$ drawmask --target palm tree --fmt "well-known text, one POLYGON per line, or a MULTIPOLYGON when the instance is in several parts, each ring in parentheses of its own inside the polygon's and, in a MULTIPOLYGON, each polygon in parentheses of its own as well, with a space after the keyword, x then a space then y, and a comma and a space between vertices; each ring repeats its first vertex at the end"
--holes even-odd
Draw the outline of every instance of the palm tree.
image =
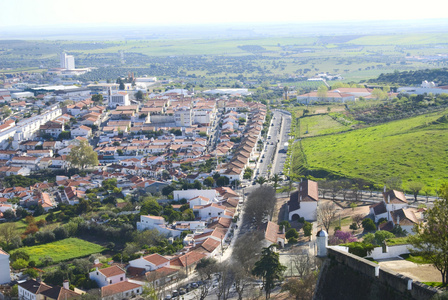
POLYGON ((278 186, 278 182, 282 181, 282 179, 277 173, 273 175, 270 179, 274 184, 273 185, 275 192, 276 192, 278 186))
POLYGON ((264 176, 259 176, 256 180, 255 182, 259 184, 260 184, 261 187, 264 183, 268 182, 267 181, 266 178, 262 177, 264 176))

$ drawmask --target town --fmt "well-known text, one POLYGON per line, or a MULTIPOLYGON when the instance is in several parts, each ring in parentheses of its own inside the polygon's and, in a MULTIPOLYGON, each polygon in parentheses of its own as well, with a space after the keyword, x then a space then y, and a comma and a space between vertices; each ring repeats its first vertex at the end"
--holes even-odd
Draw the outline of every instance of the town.
MULTIPOLYGON (((113 79, 87 80, 85 76, 98 73, 98 67, 77 67, 76 52, 58 52, 58 67, 49 67, 39 72, 8 72, 1 75, 0 109, 0 292, 8 299, 304 299, 352 299, 372 297, 376 299, 434 299, 444 292, 448 265, 444 259, 433 259, 448 250, 442 245, 448 235, 443 225, 447 201, 445 132, 447 128, 448 82, 438 85, 431 76, 445 80, 436 69, 417 84, 390 86, 381 82, 359 84, 342 82, 343 76, 337 72, 319 72, 298 81, 311 85, 306 90, 282 83, 268 83, 244 78, 232 84, 195 85, 195 77, 174 77, 129 71, 113 79), (431 158, 421 157, 418 167, 408 165, 420 147, 433 154, 431 158), (368 159, 375 155, 397 159, 396 165, 386 166, 379 159, 373 163, 368 159), (404 135, 399 129, 415 135, 405 141, 389 138, 404 135), (343 289, 351 284, 363 287, 362 292, 343 289), (367 138, 389 146, 384 148, 366 142, 367 138), (412 167, 413 172, 399 172, 402 165, 412 167), (407 162, 399 161, 399 156, 411 157, 407 162), (393 122, 401 122, 394 126, 382 128, 393 122), (431 230, 439 232, 440 242, 431 230), (434 172, 427 177, 426 168, 434 172)), ((392 76, 406 77, 407 73, 396 71, 392 76)), ((291 84, 298 76, 289 76, 291 84)))

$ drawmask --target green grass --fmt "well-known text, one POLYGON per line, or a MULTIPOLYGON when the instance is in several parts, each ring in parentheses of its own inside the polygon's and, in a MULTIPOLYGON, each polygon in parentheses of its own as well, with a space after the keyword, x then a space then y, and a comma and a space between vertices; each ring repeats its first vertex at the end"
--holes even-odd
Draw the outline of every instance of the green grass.
MULTIPOLYGON (((20 221, 15 222, 16 226, 16 230, 20 232, 21 233, 25 230, 28 225, 25 221, 25 219, 18 220, 20 221)), ((46 215, 42 215, 34 218, 36 222, 42 219, 46 219, 44 218, 49 214, 44 214, 46 215)), ((6 223, 2 223, 1 225, 0 223, 0 227, 5 226, 4 224, 8 224, 6 223)), ((55 212, 58 213, 60 212, 55 212)))
POLYGON ((395 238, 387 239, 386 242, 388 246, 401 245, 409 244, 408 243, 408 237, 397 237, 395 238))
MULTIPOLYGON (((448 176, 446 172, 448 168, 448 124, 432 125, 430 123, 448 112, 444 111, 391 122, 375 126, 327 136, 307 138, 302 140, 303 148, 307 159, 308 169, 328 173, 347 178, 361 178, 379 185, 383 185, 387 177, 398 176, 402 178, 405 190, 407 181, 420 181, 433 190, 442 183, 448 180, 448 176)), ((299 147, 294 146, 294 157, 299 158, 299 147)))
POLYGON ((301 137, 307 137, 319 135, 323 135, 341 132, 346 131, 352 129, 348 126, 345 126, 338 122, 333 120, 329 115, 325 114, 321 115, 308 116, 300 119, 301 126, 300 129, 300 133, 301 137))
POLYGON ((431 264, 431 262, 427 260, 420 256, 416 255, 407 254, 403 254, 399 256, 401 257, 408 261, 413 262, 417 264, 431 264))
POLYGON ((446 288, 448 285, 446 284, 441 283, 443 282, 421 282, 429 286, 440 288, 446 288))
POLYGON ((76 238, 68 238, 66 239, 46 244, 20 248, 20 250, 24 251, 30 255, 30 260, 35 260, 38 266, 40 262, 38 258, 48 255, 53 259, 54 263, 87 256, 91 254, 102 252, 105 249, 102 246, 92 243, 76 238))

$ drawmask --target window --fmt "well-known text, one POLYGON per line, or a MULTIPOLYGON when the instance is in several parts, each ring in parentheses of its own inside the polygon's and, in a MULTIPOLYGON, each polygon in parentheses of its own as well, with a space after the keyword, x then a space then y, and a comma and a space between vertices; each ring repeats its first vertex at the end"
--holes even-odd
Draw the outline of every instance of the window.
POLYGON ((120 281, 123 281, 123 277, 120 277, 120 281))

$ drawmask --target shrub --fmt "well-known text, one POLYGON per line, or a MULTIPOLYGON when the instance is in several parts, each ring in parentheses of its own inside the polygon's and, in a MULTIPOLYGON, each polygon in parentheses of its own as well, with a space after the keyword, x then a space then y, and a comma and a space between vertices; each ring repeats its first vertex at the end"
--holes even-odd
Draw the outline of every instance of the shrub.
POLYGON ((18 258, 18 259, 14 261, 11 265, 15 270, 18 270, 26 268, 28 265, 28 261, 25 260, 21 258, 18 258))
POLYGON ((364 231, 374 231, 376 230, 376 226, 372 219, 367 218, 362 221, 362 226, 364 229, 364 231))
POLYGON ((295 243, 296 243, 299 236, 298 232, 294 228, 290 228, 285 234, 286 239, 287 237, 288 242, 295 243), (295 241, 295 242, 293 241, 294 239, 295 241))
POLYGON ((345 244, 341 245, 343 246, 347 246, 349 249, 349 253, 351 253, 358 256, 363 257, 367 256, 369 254, 373 251, 374 247, 372 244, 368 244, 360 242, 354 242, 345 244))
POLYGON ((311 236, 312 232, 312 223, 310 223, 306 221, 305 222, 303 227, 304 235, 308 237, 311 236))
POLYGON ((284 227, 286 231, 287 230, 290 228, 291 228, 291 226, 289 222, 290 221, 285 220, 283 222, 282 220, 279 224, 280 226, 280 230, 283 230, 284 227))
POLYGON ((10 259, 13 261, 20 259, 22 259, 26 261, 28 261, 30 257, 26 252, 20 249, 16 251, 11 254, 10 259))
POLYGON ((355 222, 353 223, 349 226, 349 229, 353 230, 357 230, 358 228, 357 224, 355 222))

